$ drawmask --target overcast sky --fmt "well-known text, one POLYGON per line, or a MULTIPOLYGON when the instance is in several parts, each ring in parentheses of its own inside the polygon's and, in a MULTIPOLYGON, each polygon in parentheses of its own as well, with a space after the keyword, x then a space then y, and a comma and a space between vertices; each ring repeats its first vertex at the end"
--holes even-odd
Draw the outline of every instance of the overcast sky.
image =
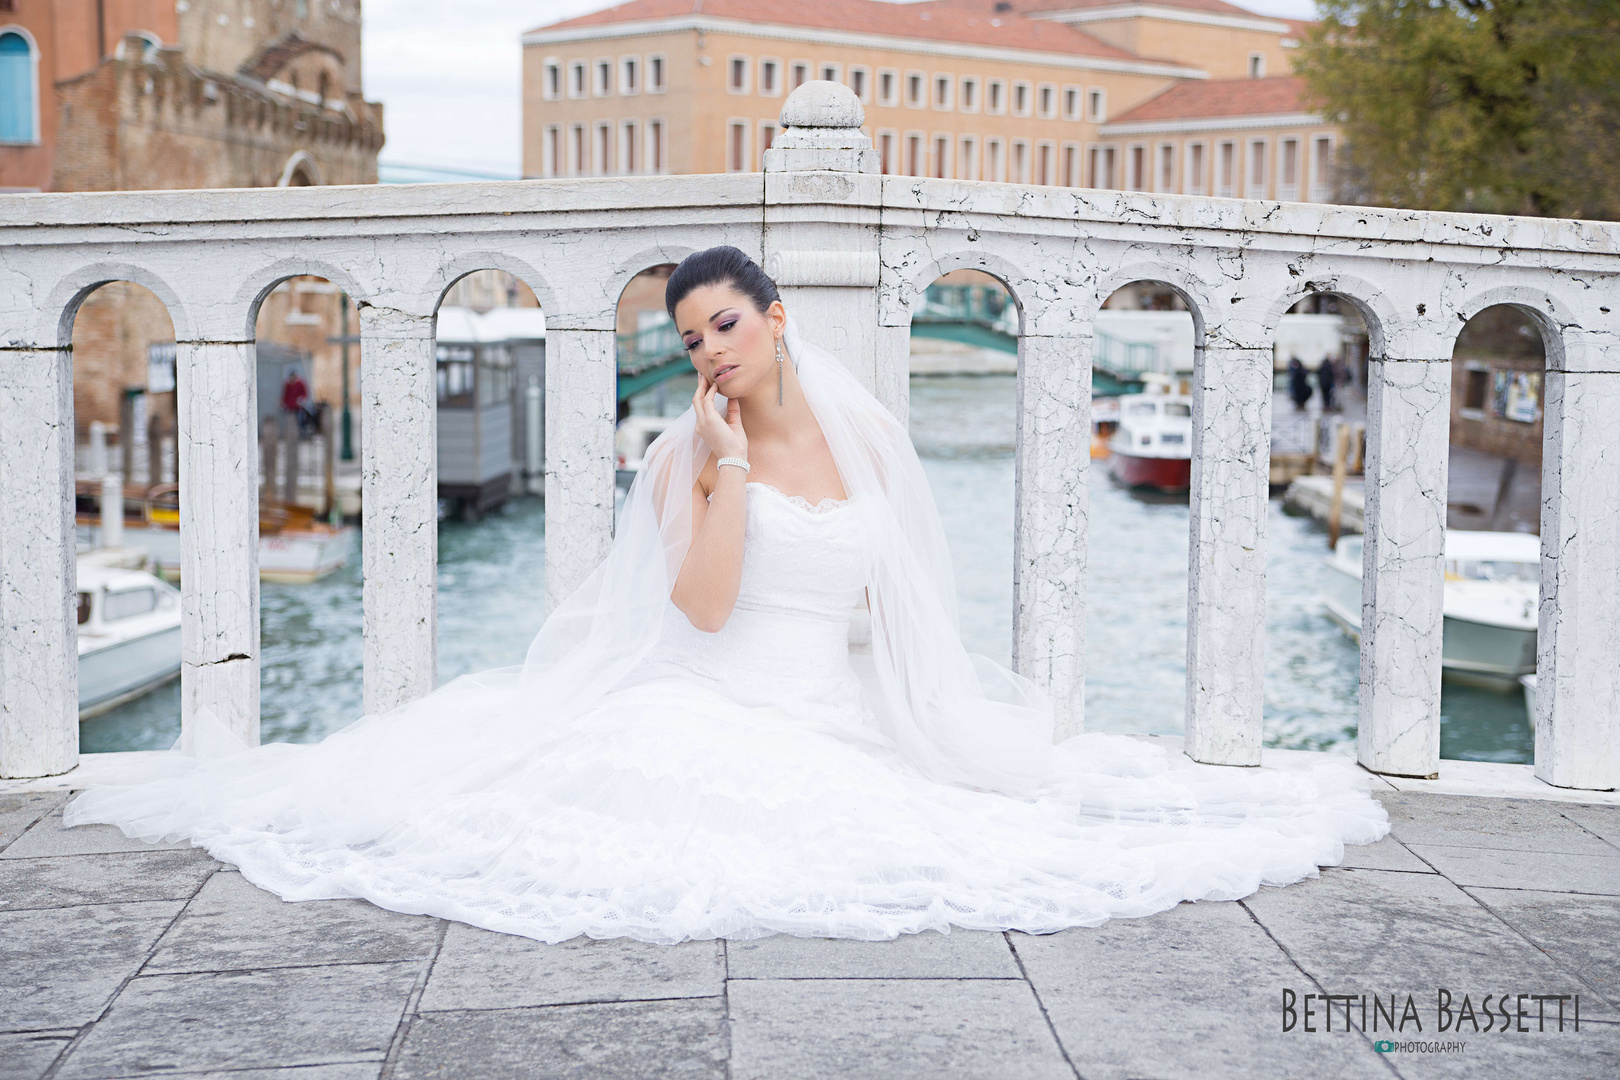
MULTIPOLYGON (((431 166, 516 175, 520 168, 520 34, 536 26, 611 6, 610 0, 411 0, 364 0, 364 87, 368 99, 384 102, 387 145, 380 156, 386 163, 431 166)), ((1300 18, 1312 17, 1313 0, 1234 0, 1259 13, 1300 18)))

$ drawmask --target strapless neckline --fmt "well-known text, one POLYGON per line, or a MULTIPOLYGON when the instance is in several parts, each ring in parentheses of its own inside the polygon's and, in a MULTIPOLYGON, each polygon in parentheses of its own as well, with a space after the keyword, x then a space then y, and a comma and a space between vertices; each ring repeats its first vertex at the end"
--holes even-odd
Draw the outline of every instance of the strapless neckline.
POLYGON ((806 497, 785 493, 773 485, 762 481, 747 481, 745 487, 763 489, 772 493, 788 504, 808 511, 814 514, 823 514, 849 506, 853 500, 847 498, 841 500, 828 497, 817 503, 811 503, 806 497))

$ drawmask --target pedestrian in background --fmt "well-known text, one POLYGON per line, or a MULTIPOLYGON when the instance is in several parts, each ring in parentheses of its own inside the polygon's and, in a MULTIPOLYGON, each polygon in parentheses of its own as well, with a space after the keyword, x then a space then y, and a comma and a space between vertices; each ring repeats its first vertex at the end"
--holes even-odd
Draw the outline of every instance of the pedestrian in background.
POLYGON ((1287 369, 1288 393, 1297 411, 1304 411, 1312 395, 1307 369, 1298 357, 1294 356, 1289 360, 1287 369))

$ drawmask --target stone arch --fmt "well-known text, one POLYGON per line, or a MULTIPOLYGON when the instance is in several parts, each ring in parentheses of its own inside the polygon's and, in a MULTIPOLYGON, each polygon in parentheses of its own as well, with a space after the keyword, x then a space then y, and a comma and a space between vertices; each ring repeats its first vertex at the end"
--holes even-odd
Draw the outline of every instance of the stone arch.
POLYGON ((479 250, 461 254, 435 269, 422 290, 424 296, 431 297, 431 311, 437 312, 450 288, 464 276, 482 270, 499 270, 508 273, 522 281, 534 294, 541 310, 549 314, 557 310, 557 296, 547 276, 530 262, 498 251, 479 250))
POLYGON ((880 319, 886 325, 906 325, 917 301, 931 284, 946 273, 961 269, 974 269, 996 278, 1006 290, 1019 313, 1020 334, 1028 333, 1026 297, 1020 294, 1020 286, 1028 288, 1033 279, 1012 261, 992 251, 968 250, 947 252, 930 258, 916 265, 882 291, 880 319))
POLYGON ((289 157, 283 168, 275 186, 280 187, 323 186, 324 182, 318 163, 307 151, 298 150, 289 157))
POLYGON ((1545 353, 1546 365, 1549 370, 1566 368, 1571 358, 1571 354, 1579 349, 1565 339, 1564 328, 1579 324, 1577 318, 1565 303, 1546 290, 1524 285, 1504 285, 1490 288, 1472 295, 1455 309, 1458 322, 1458 333, 1474 317, 1488 308, 1501 305, 1511 306, 1523 313, 1540 333, 1545 353))
POLYGON ((1092 294, 1077 309, 1076 314, 1091 322, 1109 298, 1120 289, 1136 282, 1149 282, 1167 287, 1181 297, 1193 319, 1195 350, 1205 346, 1209 314, 1213 308, 1200 283, 1184 270, 1159 262, 1141 262, 1126 265, 1099 278, 1092 294))
POLYGON ((1397 324, 1394 305, 1382 288, 1364 279, 1350 275, 1331 273, 1310 277, 1272 301, 1261 314, 1261 326, 1266 343, 1274 342, 1282 316, 1302 300, 1313 294, 1330 293, 1350 302, 1361 317, 1368 331, 1369 355, 1375 359, 1385 356, 1390 328, 1397 324))
MULTIPOLYGON (((50 318, 50 312, 56 312, 55 341, 43 340, 37 343, 49 347, 70 347, 74 321, 80 306, 88 295, 104 285, 118 281, 127 281, 144 287, 156 296, 168 311, 178 342, 196 340, 197 332, 190 315, 177 292, 164 279, 142 267, 123 263, 99 263, 81 268, 66 275, 53 287, 43 307, 44 318, 50 318)), ((50 339, 51 331, 48 323, 40 327, 38 332, 41 339, 50 339)))
POLYGON ((233 299, 234 305, 245 310, 244 340, 255 340, 258 315, 264 300, 274 288, 290 278, 305 276, 321 277, 343 291, 357 304, 374 294, 361 288, 352 275, 345 270, 324 261, 299 258, 280 260, 249 275, 237 290, 233 299))

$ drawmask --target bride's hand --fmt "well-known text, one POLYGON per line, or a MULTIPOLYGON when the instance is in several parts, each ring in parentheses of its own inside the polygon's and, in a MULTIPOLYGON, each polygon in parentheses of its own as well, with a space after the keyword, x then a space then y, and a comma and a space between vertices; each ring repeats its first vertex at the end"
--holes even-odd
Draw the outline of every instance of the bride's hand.
POLYGON ((747 439, 741 421, 740 400, 729 397, 724 420, 715 409, 716 385, 700 374, 700 384, 694 394, 693 403, 695 409, 697 434, 717 457, 735 457, 747 460, 747 439))

